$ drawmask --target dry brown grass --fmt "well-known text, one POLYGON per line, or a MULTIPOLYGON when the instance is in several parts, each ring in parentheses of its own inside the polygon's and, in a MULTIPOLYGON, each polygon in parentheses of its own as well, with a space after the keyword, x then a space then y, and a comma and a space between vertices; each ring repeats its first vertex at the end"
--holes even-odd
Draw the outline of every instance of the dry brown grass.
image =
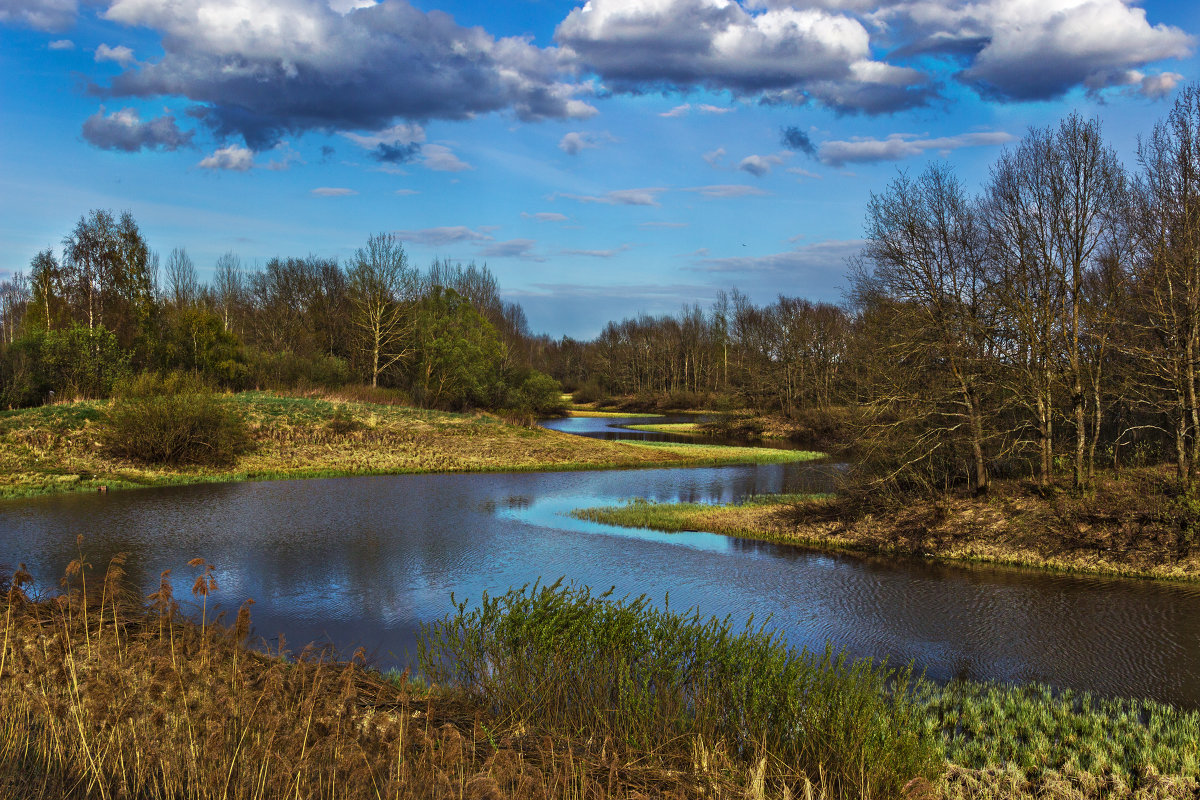
MULTIPOLYGON (((499 719, 457 695, 423 689, 402 677, 389 679, 354 660, 340 662, 313 650, 292 658, 247 650, 248 605, 232 626, 183 619, 166 580, 145 604, 123 591, 119 557, 102 580, 91 580, 82 556, 69 569, 63 594, 38 598, 26 595, 27 575, 19 570, 0 600, 0 798, 256 799, 263 798, 451 798, 457 800, 690 797, 765 797, 766 788, 715 749, 693 742, 682 764, 587 737, 549 736, 518 719, 499 719)), ((209 566, 196 559, 194 593, 203 602, 216 587, 209 566)))

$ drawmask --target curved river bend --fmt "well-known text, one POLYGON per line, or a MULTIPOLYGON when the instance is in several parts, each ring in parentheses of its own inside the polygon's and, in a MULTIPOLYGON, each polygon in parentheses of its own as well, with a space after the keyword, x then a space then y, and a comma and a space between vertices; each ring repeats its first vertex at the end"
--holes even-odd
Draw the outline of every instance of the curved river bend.
POLYGON ((129 553, 128 574, 150 591, 163 569, 173 569, 177 596, 186 596, 193 576, 185 561, 200 555, 217 566, 218 598, 231 611, 246 597, 254 598, 255 631, 268 637, 282 631, 292 648, 313 640, 330 642, 345 651, 362 644, 385 666, 401 663, 414 651, 417 626, 450 610, 450 592, 460 599, 560 576, 620 594, 646 594, 660 604, 668 592, 671 608, 699 607, 704 614, 768 617, 792 644, 821 649, 827 640, 855 655, 913 661, 931 677, 1037 681, 1110 694, 1145 696, 1193 707, 1200 706, 1200 587, 1155 582, 1058 576, 1020 570, 942 566, 921 561, 840 556, 701 533, 666 534, 609 527, 564 516, 571 509, 641 497, 662 501, 728 502, 752 493, 828 490, 831 467, 804 464, 710 468, 553 473, 412 475, 193 486, 53 497, 0 504, 0 566, 26 561, 39 581, 50 587, 74 556, 76 534, 85 534, 88 557, 98 567, 117 551, 129 553))

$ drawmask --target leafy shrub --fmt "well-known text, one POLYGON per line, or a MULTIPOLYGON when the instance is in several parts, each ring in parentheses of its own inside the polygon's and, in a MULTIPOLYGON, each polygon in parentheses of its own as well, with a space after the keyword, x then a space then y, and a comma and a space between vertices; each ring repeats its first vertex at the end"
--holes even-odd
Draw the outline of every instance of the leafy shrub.
POLYGON ((187 392, 123 397, 113 401, 108 417, 101 430, 102 447, 115 457, 151 464, 180 465, 189 464, 219 466, 228 465, 249 448, 250 440, 246 422, 240 413, 211 394, 187 392))
POLYGON ((555 379, 536 370, 529 370, 525 375, 512 375, 513 385, 507 393, 506 408, 540 417, 562 415, 566 409, 566 404, 563 400, 561 386, 555 379))
POLYGON ((773 770, 772 781, 792 781, 798 788, 803 775, 820 781, 829 797, 899 797, 910 778, 935 778, 944 764, 930 724, 913 702, 912 691, 924 682, 912 679, 910 669, 894 670, 865 661, 851 662, 827 648, 822 656, 791 648, 764 627, 735 629, 728 620, 655 610, 644 597, 613 601, 584 587, 562 587, 560 581, 551 586, 516 589, 496 598, 485 595, 474 609, 464 601, 442 620, 423 625, 418 655, 423 673, 437 683, 458 687, 499 714, 516 716, 562 732, 588 731, 597 740, 606 736, 628 748, 652 750, 700 742, 721 749, 748 764, 764 758, 773 770))

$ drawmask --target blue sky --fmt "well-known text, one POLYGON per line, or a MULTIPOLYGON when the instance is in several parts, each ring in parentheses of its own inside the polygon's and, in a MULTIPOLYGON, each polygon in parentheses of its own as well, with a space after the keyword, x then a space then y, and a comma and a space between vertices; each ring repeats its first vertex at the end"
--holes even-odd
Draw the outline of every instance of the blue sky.
POLYGON ((205 277, 220 254, 232 249, 250 266, 277 255, 349 256, 372 232, 397 231, 417 266, 436 256, 487 263, 510 298, 523 303, 534 331, 590 338, 612 317, 673 311, 735 285, 761 303, 781 294, 840 301, 847 257, 859 247, 866 198, 902 169, 919 170, 930 159, 949 158, 970 185, 980 185, 999 151, 1034 125, 1051 124, 1072 110, 1101 117, 1113 146, 1132 165, 1138 137, 1166 112, 1177 87, 1196 79, 1200 12, 1193 3, 1110 0, 646 0, 511 0, 502 3, 459 0, 0 0, 0 278, 25 268, 36 251, 57 243, 91 207, 132 211, 154 250, 186 247, 205 277))

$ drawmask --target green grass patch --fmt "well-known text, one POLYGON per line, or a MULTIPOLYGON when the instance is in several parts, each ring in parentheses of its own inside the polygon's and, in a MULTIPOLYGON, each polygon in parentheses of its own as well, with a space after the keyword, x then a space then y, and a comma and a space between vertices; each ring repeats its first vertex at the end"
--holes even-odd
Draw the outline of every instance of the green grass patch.
POLYGON ((722 445, 664 442, 634 442, 630 441, 621 443, 633 447, 665 449, 707 463, 757 463, 761 464, 805 462, 824 458, 826 454, 813 451, 722 445))
POLYGON ((693 422, 679 423, 641 424, 622 426, 628 429, 640 431, 687 435, 699 435, 705 432, 701 424, 693 422))
POLYGON ((698 516, 726 509, 739 509, 794 504, 822 499, 829 495, 809 494, 773 494, 753 496, 732 504, 672 503, 660 503, 640 498, 634 498, 622 505, 577 509, 570 512, 570 516, 583 520, 623 527, 642 528, 668 532, 696 531, 698 516))
POLYGON ((608 411, 597 410, 586 408, 576 407, 572 407, 567 409, 568 416, 577 417, 600 418, 659 418, 665 416, 661 414, 636 412, 608 411))
POLYGON ((423 626, 419 647, 420 671, 437 684, 459 688, 497 716, 527 719, 540 728, 612 741, 617 748, 661 753, 672 749, 703 763, 716 751, 748 767, 759 763, 768 784, 793 783, 805 775, 828 797, 899 798, 906 783, 917 777, 935 781, 944 767, 933 727, 913 702, 913 691, 921 685, 908 669, 894 669, 866 660, 852 661, 828 648, 822 654, 791 648, 764 626, 735 626, 729 619, 705 618, 695 611, 682 614, 653 608, 645 596, 618 600, 559 582, 551 586, 515 589, 495 598, 485 595, 474 607, 463 601, 444 619, 423 626))
MULTIPOLYGON (((927 720, 937 729, 946 761, 969 770, 1005 771, 1007 780, 1025 784, 1026 790, 1046 785, 1055 775, 1069 776, 1077 785, 1083 775, 1099 786, 1094 794, 1068 796, 1128 796, 1151 783, 1155 776, 1200 776, 1200 713, 1148 700, 1105 698, 1083 692, 1064 691, 1057 693, 1043 684, 1013 685, 956 681, 944 686, 921 685, 917 699, 927 720)), ((948 796, 962 796, 953 790, 948 796)), ((1144 796, 1185 796, 1149 794, 1144 796)))

